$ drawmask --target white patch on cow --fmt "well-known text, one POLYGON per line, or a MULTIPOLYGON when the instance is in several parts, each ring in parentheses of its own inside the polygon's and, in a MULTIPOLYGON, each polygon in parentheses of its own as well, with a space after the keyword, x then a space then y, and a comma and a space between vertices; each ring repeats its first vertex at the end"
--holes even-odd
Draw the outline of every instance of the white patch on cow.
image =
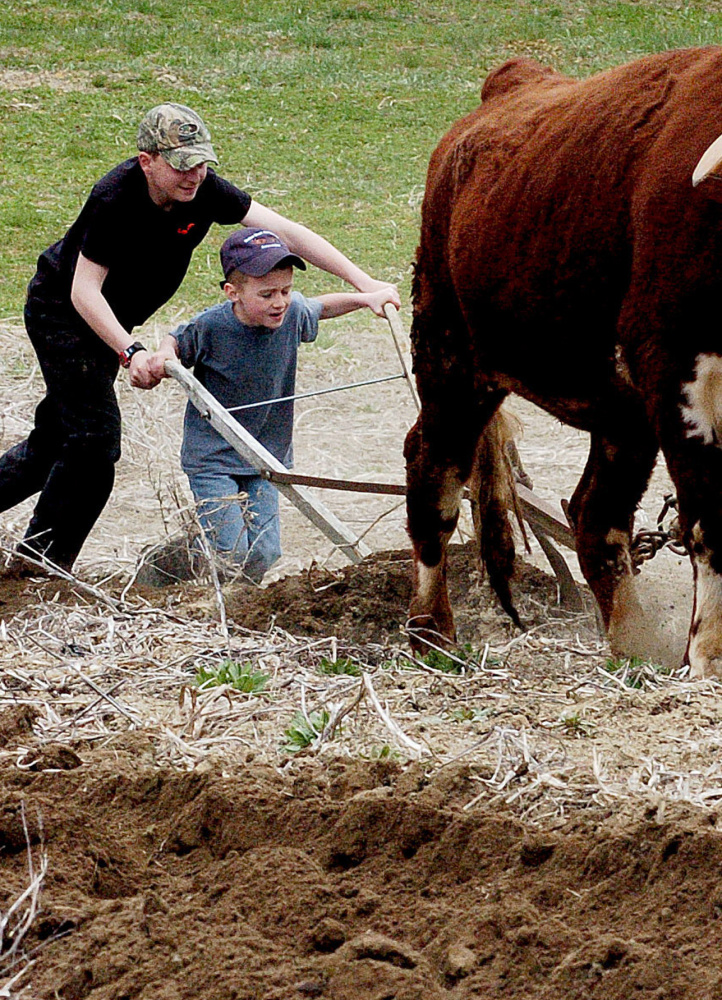
POLYGON ((633 382, 630 370, 623 352, 621 345, 617 345, 615 352, 615 367, 617 375, 625 382, 632 387, 633 382))
POLYGON ((700 437, 705 444, 722 444, 722 356, 715 354, 699 354, 696 359, 694 379, 682 386, 682 394, 687 404, 681 404, 680 408, 682 416, 687 426, 686 436, 690 438, 700 437))
POLYGON ((629 546, 630 541, 629 536, 626 532, 616 528, 611 528, 605 537, 605 541, 608 546, 614 546, 619 550, 616 558, 617 571, 632 576, 633 570, 629 546))
MULTIPOLYGON (((712 569, 706 560, 697 562, 697 591, 696 595, 695 624, 711 618, 719 619, 722 624, 722 577, 712 569)), ((722 636, 722 626, 720 632, 722 636)))
POLYGON ((627 533, 617 528, 612 528, 608 531, 605 541, 607 545, 629 546, 629 537, 627 533))
POLYGON ((428 567, 419 561, 417 564, 417 595, 420 601, 425 605, 431 605, 441 585, 441 563, 434 567, 428 567))
POLYGON ((611 528, 604 539, 608 545, 617 549, 612 568, 616 576, 608 632, 610 647, 614 656, 627 658, 635 656, 654 662, 661 662, 666 656, 665 640, 659 633, 659 622, 645 610, 639 599, 636 579, 629 550, 629 535, 619 528, 611 528))
POLYGON ((636 591, 636 583, 633 576, 625 574, 618 581, 614 589, 613 605, 609 623, 608 636, 611 650, 614 656, 625 657, 644 655, 648 652, 650 630, 636 591))
POLYGON ((619 528, 610 528, 605 538, 606 545, 617 549, 613 567, 616 578, 609 627, 609 640, 614 655, 638 655, 640 629, 646 631, 646 622, 643 626, 643 613, 637 594, 629 548, 629 534, 619 528))
POLYGON ((691 676, 696 677, 722 676, 722 577, 710 567, 709 551, 704 546, 703 536, 699 522, 694 527, 692 533, 696 548, 703 547, 693 557, 695 573, 695 591, 692 630, 688 654, 691 676))

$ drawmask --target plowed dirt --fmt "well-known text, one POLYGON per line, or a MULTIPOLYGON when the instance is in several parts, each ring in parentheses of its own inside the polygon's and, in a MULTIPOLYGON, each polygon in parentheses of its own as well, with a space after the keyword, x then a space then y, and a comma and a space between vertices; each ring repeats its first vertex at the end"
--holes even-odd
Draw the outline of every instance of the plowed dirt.
MULTIPOLYGON (((43 849, 49 864, 38 908, 23 944, 31 963, 9 996, 54 1000, 286 1000, 308 997, 341 1000, 465 1000, 494 997, 597 1000, 711 999, 722 995, 722 839, 716 811, 647 800, 585 802, 579 810, 531 826, 500 802, 468 808, 480 785, 470 763, 462 760, 431 768, 421 761, 309 756, 269 765, 252 755, 228 769, 210 759, 185 772, 158 761, 156 742, 138 730, 72 745, 34 740, 37 712, 26 704, 6 660, 6 688, 13 691, 14 706, 0 711, 0 917, 29 884, 28 850, 37 871, 43 849)), ((340 638, 379 643, 396 632, 408 598, 408 553, 397 552, 336 574, 308 573, 275 584, 265 592, 231 589, 227 594, 228 616, 242 628, 268 628, 270 618, 285 629, 314 636, 333 627, 340 638)), ((451 586, 461 622, 503 620, 484 588, 470 585, 468 553, 454 551, 451 586)), ((554 581, 530 568, 522 576, 537 602, 554 605, 554 581)), ((21 585, 4 588, 6 620, 21 607, 21 585)), ((681 731, 682 713, 667 705, 669 732, 681 731)), ((174 614, 193 596, 176 587, 174 614)), ((621 714, 616 731, 621 737, 630 717, 621 714)), ((61 605, 70 595, 53 585, 61 605)))
MULTIPOLYGON (((405 545, 404 514, 385 498, 324 494, 324 500, 379 553, 359 568, 312 570, 284 578, 263 591, 232 587, 226 593, 230 642, 220 629, 212 589, 194 585, 134 595, 133 614, 121 614, 66 584, 0 583, 0 996, 30 1000, 485 1000, 714 1000, 722 995, 722 844, 716 804, 722 801, 722 701, 719 684, 694 684, 653 671, 635 687, 606 670, 591 614, 566 621, 555 607, 555 582, 531 567, 520 571, 521 613, 531 632, 521 637, 489 597, 470 561, 454 550, 449 584, 462 640, 489 653, 486 665, 457 676, 399 660, 385 669, 408 606, 410 565, 405 545), (217 661, 228 650, 271 676, 266 701, 232 691, 188 694, 196 668, 217 661), (295 711, 357 704, 334 735, 291 758, 279 748, 295 711), (357 676, 328 678, 317 670, 320 655, 333 659, 345 644, 376 644, 356 653, 399 731, 391 732, 357 676), (47 869, 39 895, 32 891, 46 853, 47 869)), ((176 530, 188 493, 177 460, 184 401, 176 386, 141 395, 121 384, 126 440, 117 488, 83 555, 83 565, 130 573, 141 548, 176 530)), ((402 441, 415 412, 405 387, 394 381, 358 398, 345 392, 300 404, 295 439, 299 471, 338 478, 403 480, 402 441)), ((586 460, 585 439, 521 403, 524 461, 544 497, 570 497, 586 460)), ((387 375, 397 363, 390 338, 351 323, 326 350, 316 346, 303 357, 303 390, 387 375)), ((27 434, 43 386, 23 332, 2 329, 3 449, 27 434)), ((669 663, 678 663, 689 619, 689 566, 662 553, 642 578, 658 573, 656 623, 672 622, 669 663)), ((296 513, 284 507, 284 573, 319 559, 334 567, 340 561, 296 513)), ((31 501, 2 517, 10 547, 26 528, 31 501)), ((653 525, 667 486, 663 470, 644 518, 653 525)))
POLYGON ((51 860, 42 910, 30 933, 30 945, 39 945, 29 996, 43 1000, 290 1000, 309 996, 338 1000, 429 1000, 479 998, 694 998, 710 1000, 722 991, 722 839, 714 815, 679 809, 659 823, 653 814, 599 815, 575 821, 551 833, 529 828, 510 815, 485 808, 468 816, 460 807, 469 790, 465 766, 444 769, 427 785, 420 769, 391 762, 336 762, 322 767, 309 763, 293 781, 272 768, 250 766, 244 775, 182 774, 153 766, 151 746, 140 735, 85 754, 82 764, 70 770, 27 771, 3 767, 0 818, 2 870, 0 905, 19 892, 28 879, 20 807, 23 802, 33 843, 41 841, 36 810, 43 812, 43 835, 51 860))

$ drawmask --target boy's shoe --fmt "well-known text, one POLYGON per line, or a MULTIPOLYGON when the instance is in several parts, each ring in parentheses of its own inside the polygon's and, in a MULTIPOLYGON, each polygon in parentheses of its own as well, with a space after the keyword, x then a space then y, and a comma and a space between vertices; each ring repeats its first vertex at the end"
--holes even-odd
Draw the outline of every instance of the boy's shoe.
POLYGON ((199 579, 208 575, 207 560, 194 544, 194 539, 185 535, 148 547, 141 555, 141 564, 136 576, 136 583, 142 586, 161 588, 181 582, 199 579))
POLYGON ((50 579, 60 579, 61 577, 48 566, 41 566, 30 562, 18 555, 13 554, 6 565, 0 569, 0 579, 11 580, 21 580, 33 578, 50 579))

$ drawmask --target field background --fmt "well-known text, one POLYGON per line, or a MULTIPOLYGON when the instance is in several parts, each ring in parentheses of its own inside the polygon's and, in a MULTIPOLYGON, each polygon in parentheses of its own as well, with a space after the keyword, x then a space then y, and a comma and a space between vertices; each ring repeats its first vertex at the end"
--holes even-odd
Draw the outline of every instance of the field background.
MULTIPOLYGON (((399 280, 407 292, 409 265, 415 249, 419 205, 429 153, 450 123, 476 105, 483 77, 492 66, 514 55, 531 55, 573 75, 585 75, 649 51, 718 42, 722 34, 722 8, 718 2, 568 2, 549 3, 458 0, 437 3, 334 0, 283 2, 276 0, 245 0, 233 5, 214 0, 178 4, 169 0, 74 0, 66 3, 6 0, 0 14, 0 90, 2 157, 0 220, 0 316, 17 317, 37 253, 60 236, 75 217, 95 179, 122 159, 134 155, 136 124, 148 108, 167 99, 192 104, 209 122, 223 173, 263 203, 313 226, 378 277, 399 280)), ((159 317, 167 323, 195 311, 216 294, 216 250, 224 235, 218 230, 205 242, 180 293, 159 317)), ((309 291, 327 286, 325 280, 309 277, 309 291)))

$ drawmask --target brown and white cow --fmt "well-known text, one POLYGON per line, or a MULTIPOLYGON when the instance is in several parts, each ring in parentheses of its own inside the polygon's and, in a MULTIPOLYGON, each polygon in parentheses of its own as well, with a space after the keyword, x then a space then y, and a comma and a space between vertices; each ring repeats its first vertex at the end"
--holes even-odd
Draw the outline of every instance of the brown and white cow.
POLYGON ((629 547, 634 513, 661 448, 677 490, 681 525, 694 568, 695 598, 687 655, 694 676, 722 675, 722 169, 715 175, 722 149, 712 145, 722 131, 722 48, 709 47, 656 54, 579 82, 525 59, 514 59, 488 75, 479 108, 455 124, 433 154, 428 173, 414 283, 413 358, 422 411, 406 442, 409 529, 416 556, 412 624, 454 638, 454 626, 445 583, 446 545, 457 521, 461 491, 480 455, 483 556, 503 605, 515 616, 508 584, 514 562, 495 415, 507 393, 519 393, 566 423, 591 433, 590 457, 570 504, 581 568, 597 600, 613 647, 620 646, 638 609, 629 547))

